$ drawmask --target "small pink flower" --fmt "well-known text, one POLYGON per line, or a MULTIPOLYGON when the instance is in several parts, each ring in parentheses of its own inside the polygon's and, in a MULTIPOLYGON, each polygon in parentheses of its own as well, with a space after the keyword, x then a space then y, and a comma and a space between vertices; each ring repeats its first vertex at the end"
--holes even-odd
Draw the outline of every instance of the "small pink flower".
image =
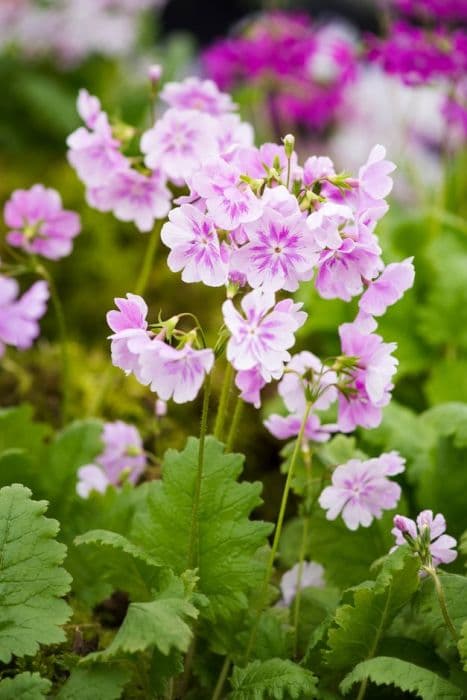
POLYGON ((88 498, 92 491, 99 493, 105 493, 110 482, 103 469, 95 464, 90 464, 79 468, 77 473, 78 479, 76 490, 79 496, 84 499, 88 498))
POLYGON ((267 382, 262 375, 259 367, 254 367, 250 369, 238 371, 235 377, 235 384, 240 391, 240 397, 242 400, 255 406, 255 408, 260 408, 261 404, 261 400, 260 391, 266 386, 267 382))
POLYGON ((432 558, 432 563, 436 568, 440 564, 447 564, 455 560, 457 556, 455 549, 457 544, 456 539, 446 534, 445 535, 446 523, 444 516, 439 513, 434 517, 432 510, 424 510, 417 517, 416 522, 399 514, 394 517, 394 526, 392 533, 395 537, 397 546, 407 544, 403 534, 407 532, 414 541, 423 536, 425 530, 428 529, 430 542, 430 550, 432 558))
POLYGON ((369 197, 376 200, 383 199, 389 195, 393 186, 393 181, 388 175, 396 169, 396 165, 390 161, 385 160, 386 150, 383 146, 378 144, 374 146, 370 153, 366 163, 359 169, 359 175, 358 180, 360 190, 369 197))
POLYGON ((235 308, 231 300, 227 300, 223 305, 224 321, 231 335, 227 345, 227 358, 237 370, 246 370, 259 367, 262 375, 267 380, 274 374, 282 373, 284 364, 291 358, 288 350, 295 342, 294 332, 305 322, 306 314, 300 311, 301 304, 295 306, 291 299, 275 304, 274 293, 255 290, 243 297, 241 304, 245 316, 241 315, 235 308))
POLYGON ((250 241, 236 252, 237 266, 245 271, 249 285, 254 288, 261 286, 266 290, 275 292, 281 289, 292 292, 297 290, 300 282, 310 280, 313 275, 313 267, 318 258, 311 234, 301 214, 285 217, 274 210, 266 208, 258 221, 245 225, 244 229, 250 241))
POLYGON ((13 229, 7 235, 7 240, 12 246, 19 247, 28 252, 37 254, 53 260, 59 259, 69 254, 72 249, 72 240, 80 233, 80 218, 75 212, 63 210, 60 195, 53 189, 48 189, 38 183, 29 190, 15 190, 5 206, 4 215, 6 224, 13 229))
POLYGON ((379 335, 372 333, 363 333, 357 323, 341 325, 339 329, 343 353, 349 357, 355 357, 357 364, 355 369, 351 371, 350 394, 339 394, 339 427, 342 432, 351 432, 359 425, 366 428, 374 428, 380 424, 382 416, 382 408, 390 402, 390 395, 393 385, 391 380, 396 370, 398 362, 392 355, 396 347, 396 343, 384 343, 379 335))
POLYGON ((383 511, 394 508, 399 500, 401 492, 400 486, 396 483, 390 481, 387 477, 400 473, 404 470, 404 460, 398 457, 396 453, 391 453, 390 459, 387 455, 365 461, 354 459, 336 468, 332 476, 332 485, 325 488, 321 494, 319 501, 321 507, 327 511, 326 516, 328 520, 334 520, 341 514, 346 526, 351 530, 355 530, 361 525, 366 528, 372 523, 374 518, 380 518, 383 511))
POLYGON ((5 352, 5 345, 10 345, 20 349, 28 349, 40 333, 38 321, 46 312, 49 295, 48 287, 45 281, 39 281, 33 284, 23 295, 19 297, 19 286, 16 280, 0 275, 0 357, 5 352))
POLYGON ((182 184, 209 158, 218 155, 217 132, 215 120, 210 116, 191 109, 183 109, 169 108, 152 128, 144 133, 141 140, 141 149, 146 156, 145 163, 150 168, 159 168, 166 176, 177 184, 182 184))
POLYGON ((304 169, 303 178, 305 186, 310 186, 317 181, 327 177, 335 175, 334 164, 330 158, 322 156, 312 156, 307 159, 304 164, 304 169))
POLYGON ((148 309, 146 303, 140 296, 128 293, 125 298, 116 298, 115 303, 119 311, 113 310, 107 313, 107 323, 114 333, 110 336, 112 361, 113 365, 125 371, 126 374, 137 373, 139 369, 139 355, 137 350, 131 349, 133 340, 144 344, 151 342, 146 319, 148 309))
POLYGON ((151 390, 156 392, 160 398, 166 401, 172 398, 175 403, 183 403, 194 400, 199 392, 206 376, 211 371, 214 361, 214 352, 210 349, 195 350, 188 343, 179 349, 170 346, 157 340, 153 340, 150 344, 141 351, 139 359, 140 370, 139 379, 144 384, 150 384, 151 390))
POLYGON ((93 130, 97 124, 102 111, 100 102, 98 98, 92 95, 85 89, 80 89, 77 101, 77 109, 79 115, 89 129, 93 130))
POLYGON ((171 205, 171 193, 167 187, 165 178, 160 171, 155 170, 148 176, 132 169, 109 174, 107 184, 95 189, 91 188, 88 193, 88 202, 101 211, 112 211, 115 217, 122 221, 133 221, 140 231, 145 232, 150 231, 153 227, 155 220, 164 218, 169 212, 171 205))
POLYGON ((222 115, 234 111, 236 107, 229 94, 221 92, 213 81, 209 80, 201 80, 196 77, 190 77, 180 82, 170 82, 165 84, 160 94, 160 98, 170 106, 175 108, 195 110, 215 116, 222 115))
MULTIPOLYGON (((271 434, 279 440, 286 440, 299 435, 304 415, 295 413, 284 416, 276 414, 272 414, 264 421, 264 425, 271 434)), ((336 425, 322 425, 318 416, 311 413, 308 417, 305 425, 304 438, 316 442, 325 442, 330 439, 332 432, 336 430, 336 425)))
MULTIPOLYGON (((303 589, 310 587, 321 588, 325 587, 324 572, 323 567, 319 564, 312 561, 308 562, 304 561, 302 567, 300 581, 300 588, 303 589)), ((300 571, 300 564, 297 563, 281 577, 280 588, 282 596, 282 601, 285 606, 289 606, 293 601, 296 596, 298 587, 300 571)))
POLYGON ((193 187, 206 201, 207 208, 216 226, 224 230, 232 231, 241 225, 258 219, 262 211, 262 206, 247 184, 240 180, 240 171, 234 166, 221 159, 217 158, 206 163, 201 170, 193 176, 193 187))
POLYGON ((141 437, 135 426, 119 421, 111 423, 105 423, 102 435, 104 450, 96 459, 96 463, 103 468, 110 483, 117 485, 125 471, 129 481, 135 483, 146 466, 146 458, 141 437))
POLYGON ((413 258, 408 258, 400 263, 393 263, 387 266, 379 277, 371 283, 360 299, 359 304, 359 308, 368 314, 375 316, 379 316, 385 313, 386 308, 401 299, 405 291, 412 287, 414 281, 415 273, 414 267, 412 263, 413 258))
POLYGON ((306 388, 316 390, 320 394, 313 404, 314 409, 321 410, 327 409, 337 398, 337 391, 335 387, 337 380, 335 372, 328 370, 315 355, 306 350, 294 355, 286 367, 285 372, 278 386, 278 392, 288 410, 292 413, 304 414, 307 402, 305 392, 306 388))
POLYGON ((229 249, 226 244, 220 243, 217 231, 211 217, 190 204, 183 204, 178 208, 172 210, 169 215, 169 221, 162 228, 161 236, 162 242, 171 249, 168 259, 168 267, 175 272, 182 270, 182 281, 187 282, 202 282, 207 285, 215 287, 225 284, 228 278, 229 249))

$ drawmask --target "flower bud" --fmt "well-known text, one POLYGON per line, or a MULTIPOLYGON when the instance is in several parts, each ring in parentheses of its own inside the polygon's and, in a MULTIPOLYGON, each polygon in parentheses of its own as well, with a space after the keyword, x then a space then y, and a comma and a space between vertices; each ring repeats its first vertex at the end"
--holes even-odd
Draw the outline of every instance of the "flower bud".
POLYGON ((163 70, 162 66, 159 64, 152 64, 148 69, 148 76, 151 83, 156 84, 159 82, 162 76, 163 70))
POLYGON ((283 141, 285 153, 287 158, 290 159, 294 151, 295 143, 295 138, 292 134, 288 134, 284 137, 283 141))

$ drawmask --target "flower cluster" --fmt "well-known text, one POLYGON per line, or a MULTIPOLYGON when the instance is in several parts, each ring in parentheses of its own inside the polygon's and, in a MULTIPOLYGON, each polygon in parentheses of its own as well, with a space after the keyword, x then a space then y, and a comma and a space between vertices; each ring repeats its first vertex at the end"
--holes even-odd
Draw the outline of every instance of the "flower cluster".
POLYGON ((142 154, 140 158, 130 158, 124 155, 125 137, 134 138, 135 130, 131 127, 113 128, 106 112, 102 110, 99 100, 82 89, 78 99, 78 111, 85 124, 68 137, 68 159, 85 185, 88 203, 100 211, 111 211, 121 221, 132 221, 142 233, 151 230, 156 219, 164 219, 171 207, 171 192, 168 187, 169 182, 181 187, 208 157, 228 156, 231 149, 239 145, 249 146, 252 142, 253 132, 249 125, 241 121, 229 96, 219 92, 213 81, 201 81, 195 78, 189 78, 181 83, 167 83, 159 96, 170 106, 142 136, 140 142, 142 154))
POLYGON ((467 3, 463 0, 393 0, 394 7, 400 12, 408 16, 423 20, 439 20, 447 22, 467 22, 467 3))
POLYGON ((252 21, 239 36, 219 41, 204 52, 203 60, 207 73, 224 90, 243 82, 254 83, 263 88, 268 96, 268 107, 274 128, 303 124, 316 128, 323 129, 333 121, 343 104, 346 93, 356 74, 356 47, 352 36, 339 25, 314 25, 306 15, 276 11, 264 14, 252 21))
POLYGON ((4 213, 5 223, 12 229, 7 236, 7 240, 10 245, 21 248, 28 253, 39 255, 53 260, 57 260, 70 254, 73 244, 73 240, 80 232, 80 218, 75 212, 64 210, 59 193, 52 189, 48 189, 38 183, 28 190, 15 190, 5 206, 4 213))
POLYGON ((77 493, 83 498, 87 498, 92 490, 104 493, 108 485, 118 486, 124 479, 134 484, 146 467, 146 460, 141 437, 137 429, 133 426, 120 421, 112 423, 105 423, 101 437, 105 448, 96 459, 94 464, 85 465, 78 470, 77 493))
POLYGON ((424 510, 417 517, 416 521, 400 515, 394 516, 394 527, 392 532, 396 540, 396 547, 408 543, 411 548, 419 557, 423 567, 436 567, 440 564, 447 564, 455 560, 457 556, 455 549, 457 543, 454 538, 446 534, 446 522, 444 516, 438 513, 434 518, 432 510, 424 510))
POLYGON ((19 296, 19 286, 16 280, 0 275, 0 357, 4 354, 6 345, 14 346, 18 349, 28 349, 38 336, 40 331, 38 321, 46 312, 49 295, 48 287, 46 281, 39 281, 35 283, 23 294, 19 296))
POLYGON ((346 526, 351 530, 356 530, 360 525, 367 527, 372 523, 374 518, 380 518, 383 510, 393 509, 399 500, 401 492, 400 486, 387 478, 403 472, 405 461, 395 452, 390 452, 373 459, 365 461, 354 459, 336 468, 332 475, 332 485, 325 488, 320 495, 319 504, 327 511, 326 516, 328 520, 334 520, 341 514, 346 526))

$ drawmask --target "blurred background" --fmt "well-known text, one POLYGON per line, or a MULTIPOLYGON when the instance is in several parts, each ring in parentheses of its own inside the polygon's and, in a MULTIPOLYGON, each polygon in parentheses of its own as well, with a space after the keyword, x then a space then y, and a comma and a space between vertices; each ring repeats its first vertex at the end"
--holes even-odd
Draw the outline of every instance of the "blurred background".
MULTIPOLYGON (((466 33, 467 5, 461 0, 374 0, 331 0, 275 3, 244 0, 216 3, 203 0, 0 0, 0 82, 3 90, 0 111, 0 197, 3 203, 16 187, 28 188, 38 181, 61 192, 65 207, 80 212, 83 228, 72 255, 51 267, 64 303, 71 340, 74 416, 99 415, 136 422, 144 433, 151 430, 154 397, 137 383, 110 369, 105 312, 113 306, 113 298, 133 290, 148 239, 134 228, 85 205, 83 188, 66 159, 66 138, 79 124, 75 103, 81 86, 98 96, 116 124, 146 127, 150 124, 150 87, 146 71, 153 62, 163 65, 163 82, 195 74, 212 80, 235 96, 243 118, 254 125, 257 144, 295 133, 301 160, 312 154, 329 154, 339 169, 357 173, 374 144, 382 143, 398 167, 390 210, 378 228, 386 263, 415 256, 416 285, 383 319, 378 329, 387 341, 397 340, 399 364, 394 404, 382 428, 367 439, 369 452, 379 450, 392 426, 441 403, 467 401, 467 293, 466 148, 467 126, 466 33), (108 383, 102 392, 102 374, 108 383)), ((34 404, 38 418, 56 423, 60 377, 53 314, 48 312, 40 342, 26 354, 6 356, 0 378, 0 403, 7 406, 27 399, 34 404)), ((161 308, 165 317, 180 311, 196 311, 209 329, 218 327, 220 292, 194 285, 188 291, 166 267, 166 251, 160 248, 146 297, 154 319, 161 308)), ((334 355, 338 347, 336 325, 355 316, 355 306, 338 301, 322 301, 308 284, 301 296, 310 317, 297 343, 321 356, 334 355)), ((261 415, 247 411, 239 447, 249 455, 249 471, 277 477, 278 445, 261 426, 261 415)), ((199 404, 171 408, 160 437, 161 445, 183 442, 188 429, 198 430, 199 404)), ((266 400, 266 412, 272 410, 273 394, 266 400)))

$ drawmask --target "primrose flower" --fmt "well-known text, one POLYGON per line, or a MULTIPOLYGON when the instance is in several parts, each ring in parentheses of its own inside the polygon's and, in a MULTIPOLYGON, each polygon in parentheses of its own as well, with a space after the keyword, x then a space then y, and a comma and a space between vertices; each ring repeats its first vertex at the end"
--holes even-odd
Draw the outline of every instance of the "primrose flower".
POLYGON ((300 578, 300 588, 303 589, 310 587, 321 588, 325 587, 324 572, 323 566, 313 561, 308 562, 304 561, 302 566, 301 577, 300 576, 300 563, 295 564, 291 569, 284 573, 281 579, 280 586, 282 597, 282 601, 285 606, 289 606, 293 601, 296 596, 298 587, 299 579, 300 578))
POLYGON ((284 363, 290 359, 289 349, 295 342, 294 332, 305 322, 306 314, 300 310, 302 304, 294 304, 290 299, 275 304, 274 293, 254 290, 243 297, 241 304, 244 316, 236 310, 231 300, 225 301, 222 308, 225 323, 231 335, 227 345, 227 357, 236 370, 247 370, 259 367, 264 378, 269 380, 272 374, 282 374, 284 363))
POLYGON ((242 400, 255 406, 255 408, 260 408, 261 404, 261 391, 267 383, 262 374, 259 366, 246 370, 241 370, 236 373, 235 378, 235 384, 240 391, 240 396, 242 400))
POLYGON ((212 80, 201 80, 196 77, 190 77, 180 82, 170 82, 165 84, 160 94, 160 98, 170 106, 175 108, 197 110, 215 116, 226 114, 235 111, 236 107, 228 93, 221 92, 212 80))
POLYGON ((182 184, 209 158, 218 155, 217 131, 215 120, 208 115, 192 109, 185 109, 169 108, 156 122, 153 127, 144 133, 141 140, 141 149, 145 156, 145 163, 150 168, 158 168, 170 179, 177 184, 182 184))
POLYGON ((312 237, 304 219, 300 213, 287 217, 283 216, 275 210, 266 208, 258 220, 243 227, 250 242, 240 248, 235 255, 237 268, 244 269, 249 285, 254 288, 261 286, 265 290, 274 292, 282 289, 293 292, 297 290, 300 281, 310 280, 313 275, 313 267, 318 258, 312 237))
POLYGON ((380 424, 382 416, 382 408, 390 402, 390 393, 393 387, 391 380, 396 370, 398 362, 391 354, 397 347, 396 343, 384 343, 381 337, 377 334, 363 332, 358 322, 340 325, 339 330, 343 354, 350 358, 355 358, 355 367, 349 370, 350 378, 345 387, 341 388, 338 400, 339 408, 339 427, 342 432, 351 432, 359 425, 366 428, 374 428, 380 424))
POLYGON ((105 493, 110 482, 103 469, 96 465, 90 464, 79 468, 77 474, 78 479, 76 487, 76 491, 81 498, 86 499, 88 498, 92 491, 100 493, 105 493))
POLYGON ((400 263, 393 263, 388 265, 377 279, 371 282, 359 301, 359 308, 366 313, 375 316, 383 315, 388 307, 401 299, 405 291, 413 285, 415 275, 415 271, 412 262, 413 258, 408 258, 400 263))
POLYGON ((48 284, 44 281, 39 281, 33 284, 23 295, 19 297, 19 286, 16 280, 0 275, 0 357, 4 354, 6 345, 14 346, 18 349, 28 349, 40 333, 38 321, 45 313, 49 296, 48 284))
POLYGON ((63 209, 59 193, 53 189, 44 188, 40 183, 27 190, 15 190, 5 206, 4 215, 6 224, 13 229, 7 235, 7 240, 10 245, 21 248, 27 252, 37 254, 52 260, 56 260, 70 254, 73 245, 72 240, 80 233, 80 220, 78 215, 74 212, 63 209))
POLYGON ((312 404, 314 408, 320 410, 327 409, 337 398, 337 391, 335 387, 337 380, 336 373, 327 369, 315 355, 307 351, 303 351, 294 355, 285 368, 285 372, 278 386, 278 392, 289 412, 305 413, 307 400, 305 394, 306 389, 317 396, 312 404))
POLYGON ((210 349, 195 350, 188 342, 181 348, 176 348, 158 340, 154 339, 142 349, 139 358, 139 374, 138 379, 144 384, 149 384, 152 391, 156 392, 160 398, 166 401, 172 398, 175 403, 183 403, 194 400, 199 392, 206 376, 211 370, 214 363, 214 352, 210 349))
MULTIPOLYGON (((286 440, 299 435, 303 419, 303 414, 296 413, 283 416, 274 413, 268 417, 264 422, 265 428, 275 437, 280 440, 286 440)), ((305 440, 322 443, 327 441, 336 429, 335 424, 322 425, 318 416, 314 414, 310 414, 307 419, 305 426, 304 436, 305 440)))
POLYGON ((190 204, 183 204, 178 208, 172 210, 169 215, 169 220, 162 228, 161 236, 162 242, 171 249, 167 262, 170 269, 175 272, 182 270, 182 281, 187 282, 197 282, 201 281, 208 286, 220 286, 226 283, 228 278, 229 248, 225 243, 220 243, 217 230, 211 217, 190 204))
POLYGON ((121 421, 105 423, 102 435, 104 450, 96 459, 97 463, 102 466, 110 482, 116 485, 122 474, 126 471, 128 480, 135 483, 146 466, 146 459, 141 437, 136 427, 121 421))
POLYGON ((327 511, 326 516, 328 520, 334 520, 341 514, 346 526, 351 530, 355 530, 360 526, 367 527, 372 523, 374 518, 380 518, 383 511, 394 508, 399 500, 401 492, 400 486, 387 478, 403 472, 405 461, 395 452, 383 454, 379 457, 364 461, 353 459, 335 469, 332 476, 332 485, 325 488, 319 497, 319 503, 322 508, 327 511))
POLYGON ((261 203, 255 196, 248 185, 240 180, 240 172, 238 168, 222 159, 218 158, 208 162, 193 176, 192 183, 197 193, 206 200, 207 209, 217 227, 225 230, 232 231, 241 225, 258 219, 262 211, 261 203))
POLYGON ((164 218, 171 209, 171 192, 166 186, 166 179, 159 170, 153 170, 151 174, 147 176, 133 169, 128 169, 109 174, 107 184, 96 188, 89 188, 87 198, 89 203, 100 211, 112 211, 115 217, 122 221, 132 221, 141 232, 147 232, 151 230, 155 220, 164 218))
POLYGON ((134 294, 128 293, 125 298, 116 298, 115 301, 118 311, 112 310, 107 313, 106 319, 109 326, 114 333, 110 336, 111 342, 111 353, 113 365, 125 371, 126 374, 137 373, 139 366, 139 356, 138 351, 130 349, 131 342, 137 340, 143 343, 151 342, 146 317, 148 312, 148 308, 143 298, 134 294))
POLYGON ((446 522, 444 516, 439 513, 433 517, 432 510, 424 510, 417 516, 416 521, 400 515, 394 516, 394 527, 391 531, 396 540, 396 547, 408 543, 413 550, 418 554, 423 564, 428 566, 432 564, 435 568, 441 564, 447 564, 455 560, 457 556, 455 549, 457 542, 454 538, 446 534, 446 522))

